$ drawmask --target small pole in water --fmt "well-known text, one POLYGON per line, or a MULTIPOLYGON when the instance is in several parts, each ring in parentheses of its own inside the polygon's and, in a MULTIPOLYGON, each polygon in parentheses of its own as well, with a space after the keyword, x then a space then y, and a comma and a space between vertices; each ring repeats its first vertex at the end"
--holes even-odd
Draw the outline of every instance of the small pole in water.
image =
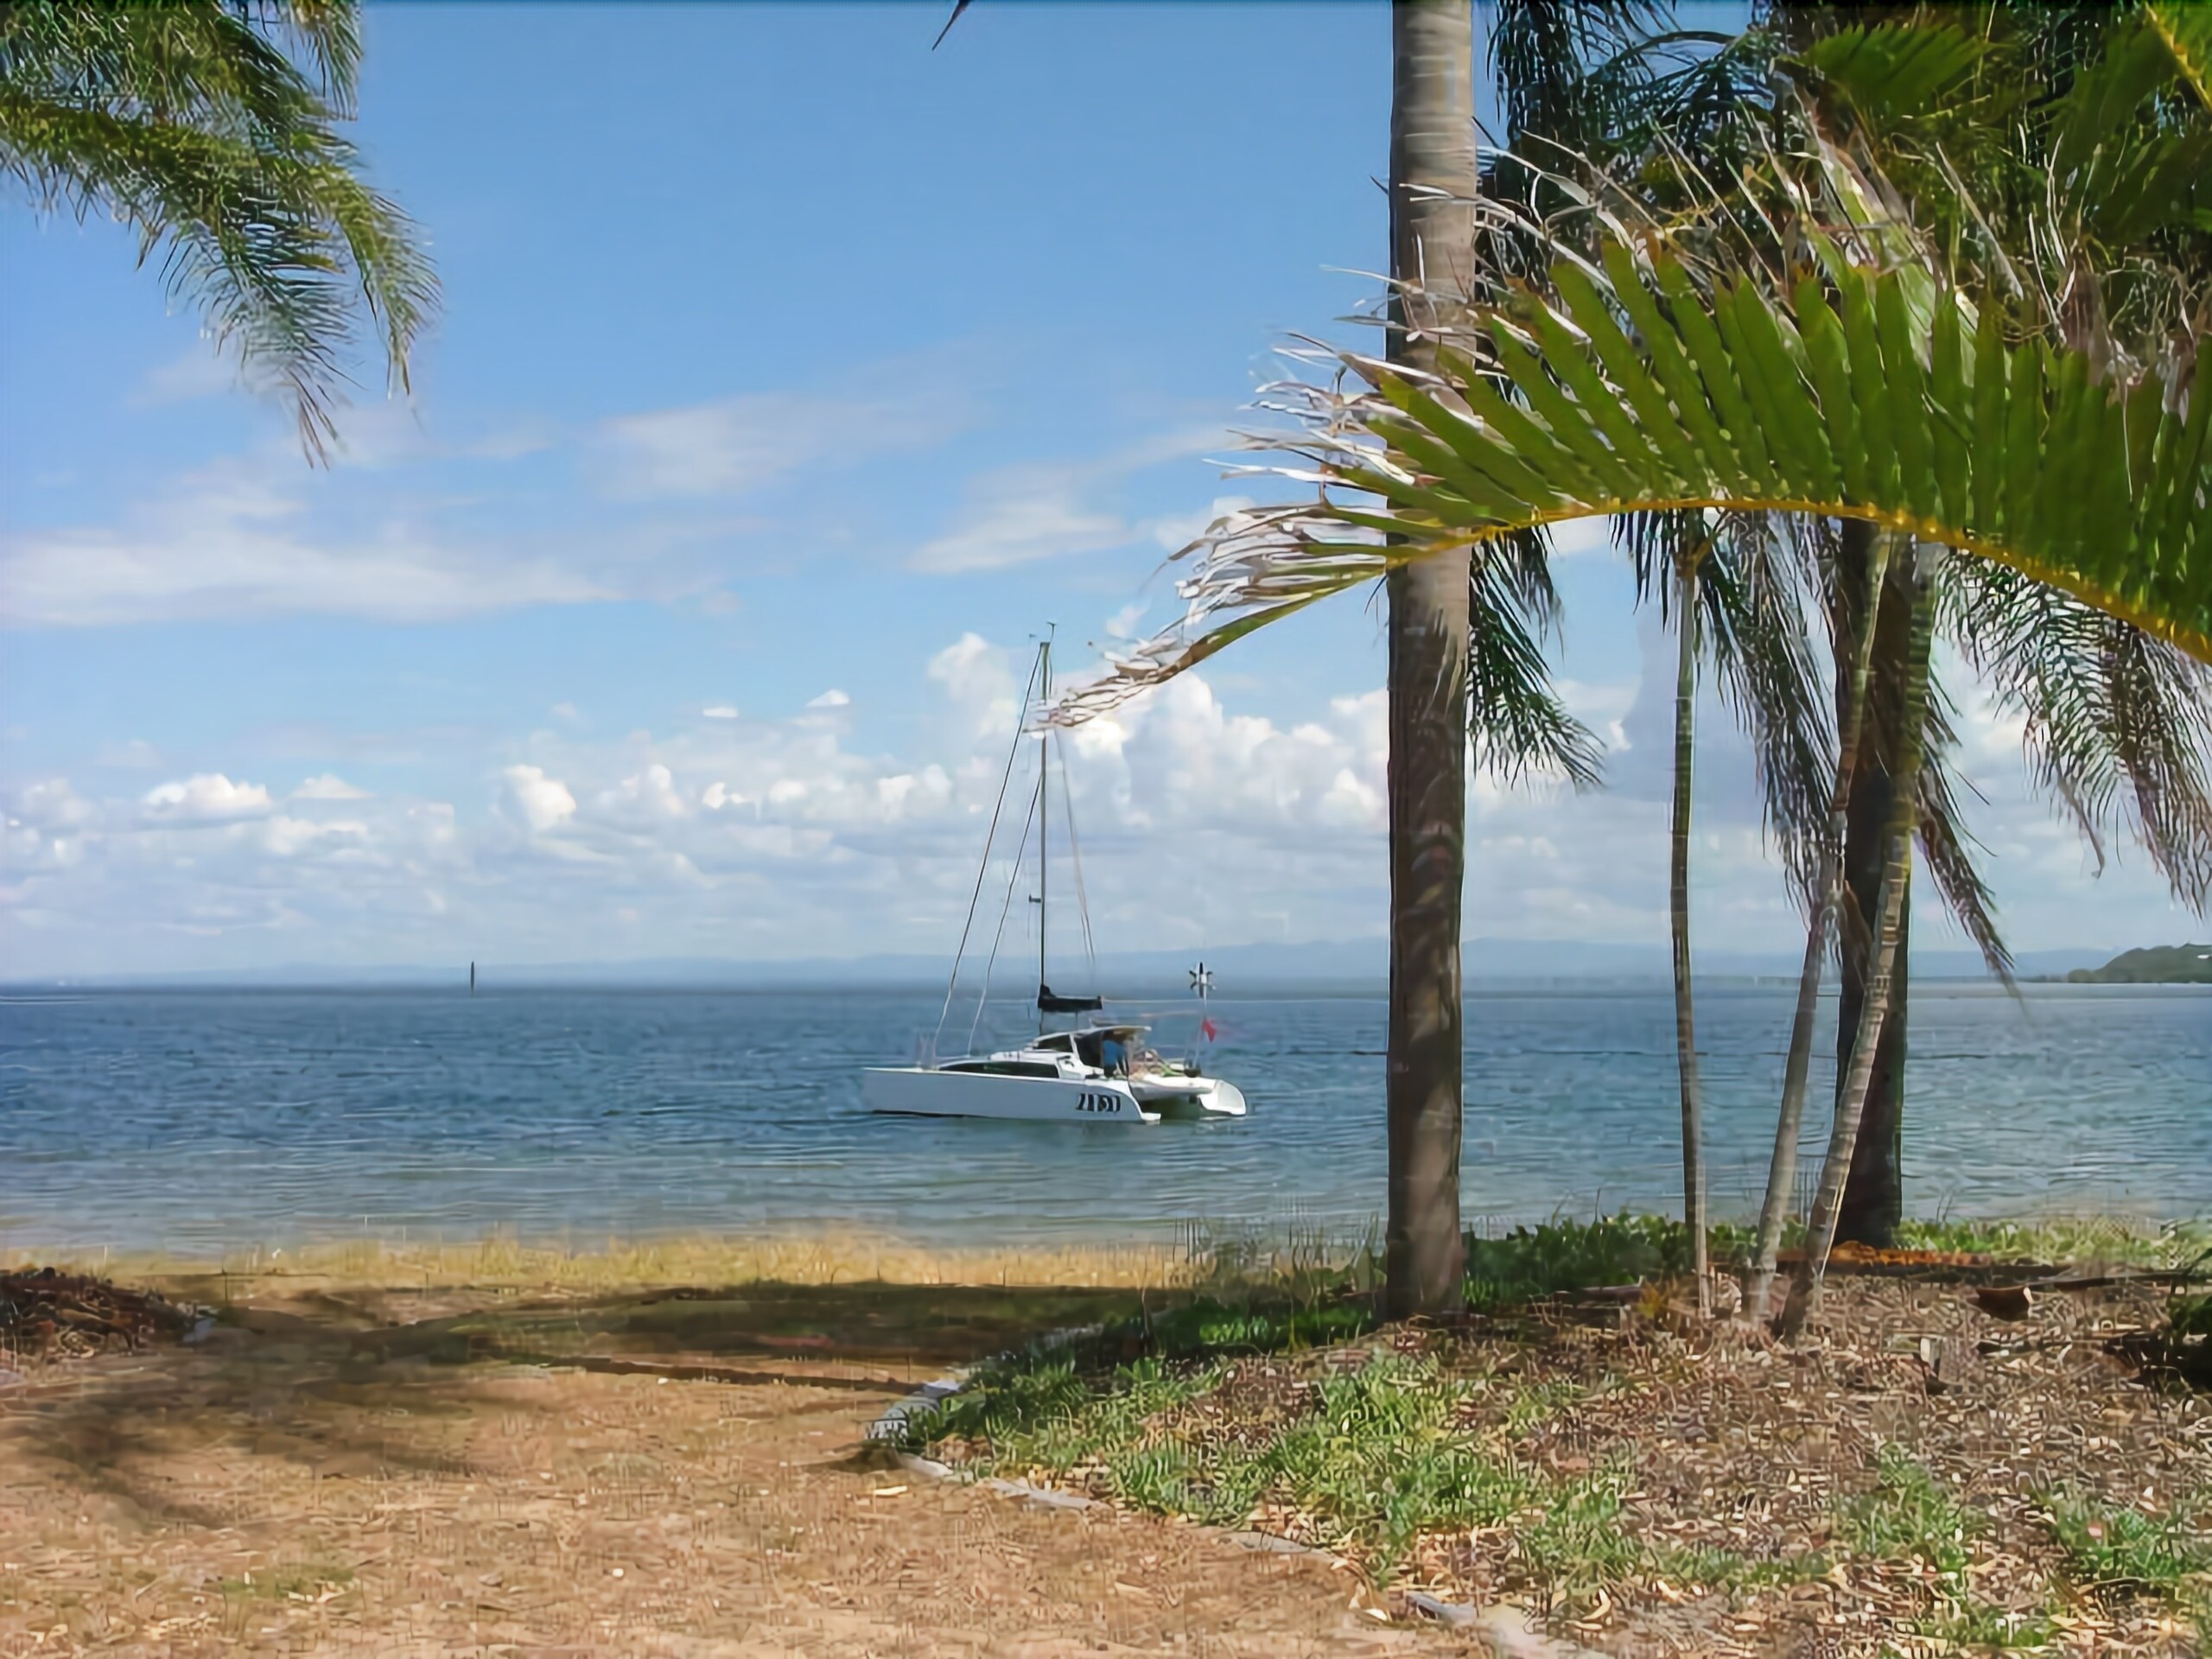
POLYGON ((469 995, 472 998, 475 993, 476 979, 476 965, 473 960, 469 965, 469 977, 468 981, 469 995))

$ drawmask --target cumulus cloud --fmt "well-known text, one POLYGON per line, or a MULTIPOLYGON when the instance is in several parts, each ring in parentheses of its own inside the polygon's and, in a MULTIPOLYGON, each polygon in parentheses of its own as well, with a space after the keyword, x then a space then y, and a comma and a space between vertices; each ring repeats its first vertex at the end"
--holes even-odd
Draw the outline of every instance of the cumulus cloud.
POLYGON ((540 834, 554 830, 575 814, 577 800, 563 783, 549 776, 538 766, 519 764, 507 767, 504 773, 508 796, 531 830, 540 834))
POLYGON ((298 800, 356 800, 368 798, 370 792, 351 785, 334 773, 324 773, 305 779, 293 793, 292 798, 298 800))
MULTIPOLYGON (((486 953, 569 961, 607 955, 620 911, 634 912, 643 954, 769 957, 949 950, 968 903, 1020 696, 1022 654, 970 632, 930 659, 924 702, 897 753, 864 747, 853 722, 800 710, 785 720, 678 720, 674 729, 598 740, 582 727, 533 731, 484 767, 489 809, 359 791, 325 772, 279 801, 232 768, 105 800, 48 776, 10 790, 0 850, 0 938, 19 968, 71 962, 70 952, 150 950, 147 938, 174 938, 180 966, 219 947, 267 963, 362 954, 423 961, 486 953)), ((1355 690, 1283 722, 1195 672, 1064 735, 1067 795, 1081 830, 1085 880, 1101 948, 1373 935, 1386 905, 1387 711, 1381 690, 1355 690)), ((1469 935, 1657 942, 1665 937, 1666 794, 1637 786, 1589 796, 1485 784, 1471 791, 1466 897, 1469 935)), ((1719 949, 1788 949, 1798 920, 1759 832, 1755 794, 1722 777, 1700 808, 1693 883, 1701 943, 1719 949)), ((1981 827, 2002 896, 2030 909, 2024 922, 2078 938, 2084 873, 2078 847, 2044 811, 1997 791, 1981 827)), ((2165 913, 2155 880, 2128 869, 2101 883, 2094 928, 2126 932, 2165 913)), ((1569 696, 1590 718, 1628 721, 1638 685, 1590 683, 1569 696)), ((993 865, 992 892, 1002 892, 1026 797, 1018 779, 993 865)), ((1993 714, 1985 746, 1993 753, 2012 741, 1993 714)), ((1671 645, 1649 641, 1668 670, 1671 645)))
POLYGON ((177 822, 219 823, 264 815, 272 810, 273 801, 265 785, 235 783, 222 773, 203 773, 157 785, 143 797, 143 805, 149 819, 177 822))
POLYGON ((701 709, 702 716, 707 719, 720 721, 734 721, 740 717, 740 710, 733 705, 711 705, 701 709))
POLYGON ((810 709, 823 710, 849 707, 852 702, 850 696, 842 690, 832 687, 810 700, 805 706, 810 709))

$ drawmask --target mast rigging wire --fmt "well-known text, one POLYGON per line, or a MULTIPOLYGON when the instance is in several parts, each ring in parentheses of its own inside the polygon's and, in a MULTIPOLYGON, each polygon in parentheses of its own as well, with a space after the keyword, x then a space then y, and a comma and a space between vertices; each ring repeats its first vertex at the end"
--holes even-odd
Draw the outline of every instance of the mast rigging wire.
POLYGON ((1010 910, 1012 894, 1019 880, 1027 854, 1028 825, 1035 821, 1038 808, 1043 799, 1044 779, 1040 774, 1039 789, 1032 794, 1030 810, 1024 823, 1022 836, 1009 876, 1001 917, 995 936, 968 1040, 968 1052, 972 1055, 982 1012, 988 1002, 995 959, 1003 938, 1004 926, 1010 910))
MULTIPOLYGON (((958 976, 995 843, 995 835, 1006 798, 1006 791, 1027 725, 1027 715, 1036 684, 1039 664, 1033 662, 1032 671, 1024 688, 1020 716, 1017 721, 1016 731, 1009 749, 987 834, 986 843, 956 957, 931 1046, 941 1041, 943 1030, 957 987, 958 976)), ((988 995, 988 971, 987 968, 984 995, 988 995)))
POLYGON ((1049 738, 1058 740, 1064 805, 1064 818, 1066 823, 1082 930, 1092 992, 1096 994, 1099 984, 1096 950, 1087 901, 1065 748, 1065 740, 1053 733, 1049 738))

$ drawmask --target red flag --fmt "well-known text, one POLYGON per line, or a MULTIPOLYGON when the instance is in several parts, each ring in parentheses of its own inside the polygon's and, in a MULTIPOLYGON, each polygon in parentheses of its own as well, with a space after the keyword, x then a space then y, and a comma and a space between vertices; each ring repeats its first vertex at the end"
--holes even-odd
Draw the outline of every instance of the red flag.
POLYGON ((1211 1041, 1217 1038, 1218 1033, 1216 1024, 1210 1016, 1204 1019, 1202 1022, 1202 1029, 1207 1039, 1211 1041))

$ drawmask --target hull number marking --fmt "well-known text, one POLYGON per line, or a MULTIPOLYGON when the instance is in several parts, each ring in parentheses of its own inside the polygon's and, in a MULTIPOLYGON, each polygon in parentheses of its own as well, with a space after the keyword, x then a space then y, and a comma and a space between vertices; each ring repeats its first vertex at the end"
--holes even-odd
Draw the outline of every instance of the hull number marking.
POLYGON ((1077 1097, 1076 1110, 1080 1113, 1103 1114, 1117 1114, 1122 1110, 1123 1100, 1118 1094, 1083 1092, 1077 1097))

